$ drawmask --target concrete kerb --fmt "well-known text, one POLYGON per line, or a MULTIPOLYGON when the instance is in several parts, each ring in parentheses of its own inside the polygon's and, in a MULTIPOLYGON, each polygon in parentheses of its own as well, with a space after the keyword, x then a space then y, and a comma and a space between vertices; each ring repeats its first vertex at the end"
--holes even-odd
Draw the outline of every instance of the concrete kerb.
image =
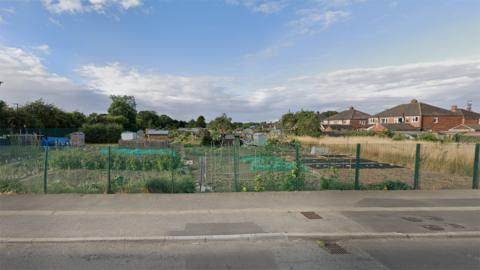
POLYGON ((447 232, 425 233, 400 233, 396 232, 376 233, 264 233, 244 234, 222 235, 207 235, 185 236, 158 236, 136 237, 83 237, 61 238, 0 238, 0 243, 5 244, 21 243, 25 244, 44 243, 71 243, 94 242, 196 242, 219 241, 248 241, 275 240, 295 240, 301 239, 324 240, 345 240, 378 239, 400 239, 423 238, 435 238, 439 239, 452 238, 480 238, 480 231, 466 231, 464 232, 447 232))

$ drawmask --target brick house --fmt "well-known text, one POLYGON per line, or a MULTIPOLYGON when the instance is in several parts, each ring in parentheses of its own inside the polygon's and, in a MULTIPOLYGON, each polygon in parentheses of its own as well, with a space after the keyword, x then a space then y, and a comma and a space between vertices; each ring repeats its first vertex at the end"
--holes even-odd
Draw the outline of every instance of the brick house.
POLYGON ((452 106, 451 107, 451 111, 461 116, 462 117, 462 121, 461 124, 465 124, 478 125, 480 124, 480 113, 472 112, 474 111, 462 109, 455 105, 454 105, 452 106))
POLYGON ((370 116, 369 114, 357 110, 353 107, 349 107, 351 108, 331 116, 327 118, 322 121, 322 130, 327 131, 339 130, 343 129, 348 130, 363 128, 368 127, 368 120, 370 116))
POLYGON ((458 111, 456 112, 420 102, 414 99, 409 103, 399 105, 376 114, 374 116, 370 117, 368 121, 369 125, 390 125, 399 124, 398 128, 395 130, 402 131, 402 127, 408 127, 403 124, 408 124, 421 131, 448 131, 449 129, 461 124, 464 118, 458 111))

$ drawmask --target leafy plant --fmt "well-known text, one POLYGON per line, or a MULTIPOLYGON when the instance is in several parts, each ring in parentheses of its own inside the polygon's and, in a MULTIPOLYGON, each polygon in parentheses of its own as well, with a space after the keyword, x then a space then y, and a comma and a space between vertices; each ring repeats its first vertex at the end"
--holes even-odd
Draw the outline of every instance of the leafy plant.
POLYGON ((0 182, 0 193, 20 193, 24 192, 24 188, 21 182, 20 181, 15 179, 11 180, 1 179, 0 182))
POLYGON ((253 188, 255 192, 261 192, 265 190, 265 188, 263 184, 263 180, 261 176, 261 175, 257 174, 255 179, 254 188, 253 188))

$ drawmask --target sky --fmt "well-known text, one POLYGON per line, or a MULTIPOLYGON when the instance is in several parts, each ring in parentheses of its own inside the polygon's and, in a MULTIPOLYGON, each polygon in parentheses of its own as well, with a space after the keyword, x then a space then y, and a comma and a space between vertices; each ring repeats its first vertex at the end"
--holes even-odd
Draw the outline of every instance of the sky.
POLYGON ((471 100, 475 111, 480 111, 480 0, 195 0, 32 0, 16 1, 0 0, 0 82, 0 99, 10 104, 23 104, 40 98, 69 111, 77 110, 86 113, 107 111, 110 95, 134 95, 137 101, 137 110, 153 110, 179 119, 188 120, 204 114, 207 120, 226 112, 235 121, 275 121, 285 112, 303 110, 343 110, 350 106, 372 114, 392 106, 408 102, 414 98, 426 103, 447 108, 455 104, 462 108, 471 100))

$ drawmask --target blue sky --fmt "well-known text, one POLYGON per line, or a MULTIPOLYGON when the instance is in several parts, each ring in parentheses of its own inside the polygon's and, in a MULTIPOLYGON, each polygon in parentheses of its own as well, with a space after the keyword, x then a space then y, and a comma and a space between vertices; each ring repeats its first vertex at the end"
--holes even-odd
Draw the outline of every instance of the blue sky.
POLYGON ((224 111, 238 121, 255 120, 274 120, 287 110, 341 110, 351 105, 370 113, 416 98, 427 103, 447 107, 454 104, 464 106, 471 99, 476 110, 480 110, 480 0, 245 0, 178 1, 118 0, 46 0, 42 1, 0 1, 0 79, 6 82, 0 89, 0 98, 10 103, 22 103, 41 98, 67 109, 101 113, 107 109, 109 94, 127 94, 136 96, 139 110, 152 109, 184 120, 203 114, 210 119, 224 111))

